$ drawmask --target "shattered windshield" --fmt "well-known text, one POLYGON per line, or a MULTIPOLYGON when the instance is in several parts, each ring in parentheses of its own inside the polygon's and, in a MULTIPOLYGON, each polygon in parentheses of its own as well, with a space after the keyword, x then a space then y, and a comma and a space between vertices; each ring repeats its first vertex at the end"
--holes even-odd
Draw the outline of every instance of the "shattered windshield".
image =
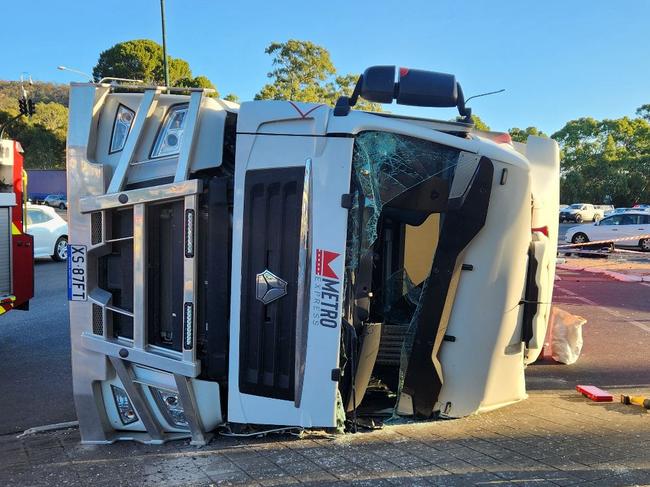
POLYGON ((383 206, 406 191, 422 182, 435 176, 451 180, 461 152, 456 149, 413 137, 394 133, 375 131, 367 131, 359 134, 356 139, 353 154, 353 175, 359 190, 354 202, 353 214, 363 222, 354 222, 353 227, 362 226, 354 237, 361 240, 352 246, 357 249, 348 265, 354 267, 358 257, 366 253, 376 240, 379 220, 383 206))
MULTIPOLYGON (((375 362, 358 366, 372 369, 371 377, 356 386, 359 393, 367 386, 365 405, 372 409, 390 411, 389 416, 397 412, 408 360, 410 356, 423 292, 426 290, 439 239, 452 181, 461 157, 458 149, 406 135, 377 131, 367 131, 357 135, 353 149, 352 172, 352 207, 349 213, 346 259, 345 300, 344 314, 348 332, 344 333, 345 350, 349 351, 363 343, 370 327, 380 327, 381 335, 375 356, 358 351, 363 360, 375 362)), ((344 404, 350 404, 351 388, 343 388, 344 404)), ((349 361, 346 351, 343 369, 356 362, 354 355, 349 361)))

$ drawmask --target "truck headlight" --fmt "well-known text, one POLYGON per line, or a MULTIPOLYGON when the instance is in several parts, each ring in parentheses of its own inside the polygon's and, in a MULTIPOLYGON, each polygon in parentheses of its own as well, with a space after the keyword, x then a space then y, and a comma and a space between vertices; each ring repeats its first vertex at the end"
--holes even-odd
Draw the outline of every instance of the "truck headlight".
POLYGON ((135 116, 135 112, 125 106, 120 104, 117 111, 113 127, 110 146, 110 154, 121 151, 124 147, 126 141, 135 116))
POLYGON ((178 396, 178 393, 170 391, 155 388, 151 388, 154 396, 167 421, 174 426, 181 428, 188 428, 188 423, 178 396))
POLYGON ((121 422, 125 425, 131 424, 138 421, 138 417, 133 407, 132 406, 129 398, 125 391, 121 388, 111 385, 114 401, 120 417, 121 422))
POLYGON ((162 129, 159 133, 151 154, 151 158, 163 157, 178 154, 184 130, 186 116, 188 111, 188 104, 183 104, 174 106, 170 108, 164 123, 162 129))

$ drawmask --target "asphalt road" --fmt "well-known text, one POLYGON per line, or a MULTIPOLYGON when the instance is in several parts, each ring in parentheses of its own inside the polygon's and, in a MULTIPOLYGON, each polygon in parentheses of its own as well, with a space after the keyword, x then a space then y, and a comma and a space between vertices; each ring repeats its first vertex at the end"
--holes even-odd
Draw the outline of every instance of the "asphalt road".
POLYGON ((577 384, 593 384, 605 389, 628 386, 633 389, 646 389, 650 387, 650 293, 650 283, 637 283, 621 282, 599 274, 559 270, 554 292, 553 302, 560 308, 588 319, 582 329, 584 344, 579 360, 570 366, 557 364, 551 360, 542 361, 527 368, 527 389, 532 390, 550 390, 563 389, 574 390, 577 384))
POLYGON ((37 260, 35 267, 35 296, 30 302, 30 311, 14 310, 0 317, 0 434, 21 431, 34 426, 74 420, 75 416, 72 403, 72 394, 66 272, 66 264, 47 260, 37 260))
MULTIPOLYGON (((42 259, 35 266, 36 295, 28 312, 12 311, 0 318, 0 435, 20 431, 35 426, 75 420, 72 396, 65 264, 42 259)), ((591 383, 605 387, 631 385, 649 387, 650 381, 648 354, 650 347, 650 285, 642 283, 625 283, 594 274, 560 271, 553 301, 568 311, 584 316, 588 321, 583 330, 585 343, 582 356, 576 364, 569 366, 546 363, 529 367, 527 371, 529 390, 572 390, 577 383, 591 383)))

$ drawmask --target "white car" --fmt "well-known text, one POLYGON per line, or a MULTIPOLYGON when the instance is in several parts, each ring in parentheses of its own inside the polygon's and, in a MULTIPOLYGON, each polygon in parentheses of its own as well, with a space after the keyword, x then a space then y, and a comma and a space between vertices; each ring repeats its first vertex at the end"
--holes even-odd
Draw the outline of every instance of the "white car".
POLYGON ((628 211, 623 213, 613 214, 591 225, 582 225, 570 228, 566 233, 565 241, 569 243, 578 244, 601 241, 607 242, 619 239, 627 238, 627 240, 616 241, 614 245, 622 247, 637 247, 644 251, 650 251, 650 213, 642 210, 637 211, 628 211))
POLYGON ((56 261, 62 261, 67 259, 68 231, 68 226, 66 221, 60 216, 56 212, 53 208, 44 206, 27 205, 27 232, 33 236, 34 242, 34 257, 51 257, 56 261))

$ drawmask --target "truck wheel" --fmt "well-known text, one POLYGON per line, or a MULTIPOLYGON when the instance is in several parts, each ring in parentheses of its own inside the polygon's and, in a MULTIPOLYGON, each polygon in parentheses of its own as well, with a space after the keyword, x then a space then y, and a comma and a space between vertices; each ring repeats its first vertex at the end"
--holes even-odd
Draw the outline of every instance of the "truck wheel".
POLYGON ((646 239, 641 239, 639 243, 639 247, 640 247, 642 251, 650 252, 650 238, 644 238, 646 239))
POLYGON ((572 243, 575 244, 583 244, 589 242, 587 235, 581 232, 577 232, 572 238, 572 243))
POLYGON ((583 218, 581 214, 577 214, 575 217, 576 224, 577 223, 581 223, 583 222, 583 218))
POLYGON ((53 260, 58 262, 63 261, 67 259, 68 243, 67 237, 63 236, 56 241, 54 248, 54 252, 52 256, 53 260))

